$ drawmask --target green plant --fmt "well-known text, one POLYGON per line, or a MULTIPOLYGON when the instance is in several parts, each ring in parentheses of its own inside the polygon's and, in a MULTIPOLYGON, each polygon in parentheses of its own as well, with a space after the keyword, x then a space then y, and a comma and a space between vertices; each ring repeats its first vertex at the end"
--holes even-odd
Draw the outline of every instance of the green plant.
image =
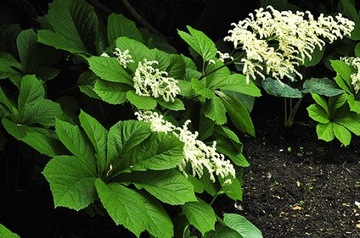
POLYGON ((7 229, 6 227, 1 224, 0 225, 0 235, 1 237, 12 238, 18 238, 20 237, 16 234, 7 229))
POLYGON ((351 132, 358 136, 360 135, 360 114, 359 107, 360 103, 358 91, 354 90, 356 89, 357 82, 352 80, 352 75, 357 73, 357 69, 352 69, 345 61, 335 60, 330 63, 337 73, 335 80, 344 93, 327 99, 316 94, 312 94, 313 99, 315 100, 315 104, 310 105, 307 109, 310 117, 318 123, 316 127, 318 138, 327 141, 332 141, 335 137, 345 146, 349 145, 351 141, 351 132))
POLYGON ((3 53, 1 73, 3 79, 10 79, 11 85, 2 80, 0 95, 1 121, 5 132, 51 158, 42 172, 50 185, 56 207, 61 206, 76 210, 86 209, 90 212, 105 210, 116 224, 121 224, 137 236, 146 231, 156 237, 172 237, 177 231, 181 238, 201 233, 205 238, 229 234, 236 237, 261 237, 261 232, 242 216, 233 214, 225 214, 223 219, 216 215, 212 207, 214 200, 224 196, 234 200, 242 200, 242 168, 250 165, 242 153, 242 144, 234 130, 238 130, 254 136, 255 132, 250 114, 255 97, 260 96, 260 90, 243 75, 229 71, 229 62, 225 64, 217 57, 217 46, 203 33, 188 26, 189 33, 179 30, 179 34, 191 48, 193 59, 177 53, 167 43, 143 29, 139 28, 131 21, 120 14, 110 14, 105 24, 99 20, 93 7, 84 1, 56 0, 49 5, 48 14, 40 20, 42 28, 22 31, 17 36, 19 42, 27 39, 28 45, 51 50, 41 61, 28 69, 26 62, 35 62, 32 47, 25 48, 18 44, 19 60, 17 54, 3 53), (50 94, 49 85, 58 83, 61 79, 61 88, 50 94), (111 119, 105 115, 119 111, 126 112, 111 119), (62 66, 62 71, 54 68, 65 57, 66 64, 62 66), (62 73, 73 76, 63 81, 62 73), (62 56, 45 60, 53 55, 62 56), (17 93, 11 93, 14 85, 17 93))

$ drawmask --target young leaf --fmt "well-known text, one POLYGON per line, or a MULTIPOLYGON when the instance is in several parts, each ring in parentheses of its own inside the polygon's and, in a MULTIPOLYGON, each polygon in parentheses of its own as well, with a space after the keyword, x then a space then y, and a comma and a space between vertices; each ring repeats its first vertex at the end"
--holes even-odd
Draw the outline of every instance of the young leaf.
POLYGON ((190 33, 189 35, 188 33, 178 30, 178 33, 183 40, 194 50, 202 57, 204 61, 207 61, 215 58, 215 57, 217 50, 215 43, 208 37, 202 32, 194 29, 189 26, 187 26, 187 28, 190 33))
POLYGON ((91 142, 95 150, 95 155, 97 159, 98 171, 99 175, 103 175, 105 171, 108 167, 109 166, 106 159, 107 151, 107 145, 108 131, 95 119, 83 111, 81 111, 79 117, 81 125, 91 142))
POLYGON ((73 53, 84 53, 89 52, 96 55, 96 49, 99 36, 99 22, 93 7, 84 0, 56 0, 49 5, 48 18, 54 31, 48 30, 42 30, 38 32, 39 42, 73 53))
POLYGON ((137 109, 142 110, 152 110, 156 107, 157 103, 157 101, 153 98, 149 96, 140 96, 135 93, 135 91, 131 90, 126 93, 126 96, 130 103, 134 105, 137 109))
POLYGON ((350 143, 351 139, 351 135, 350 131, 346 129, 347 128, 339 124, 335 123, 333 123, 333 131, 335 136, 344 146, 348 146, 350 143))
POLYGON ((321 123, 316 126, 316 131, 319 139, 323 140, 327 142, 332 141, 334 138, 333 123, 329 122, 325 124, 323 124, 321 123))
POLYGON ((57 119, 55 124, 55 128, 56 133, 61 141, 71 153, 84 162, 95 175, 96 167, 96 161, 94 155, 94 148, 91 143, 89 139, 83 131, 77 126, 61 120, 57 119))
POLYGON ((309 116, 314 120, 320 123, 326 123, 330 122, 328 114, 327 114, 323 108, 316 104, 311 104, 307 109, 309 116))
POLYGON ((142 198, 142 196, 135 191, 131 189, 121 185, 117 184, 105 184, 102 180, 98 178, 95 182, 97 192, 104 207, 117 225, 121 224, 132 232, 138 237, 147 228, 147 224, 149 224, 149 218, 144 204, 142 198))
POLYGON ((120 177, 119 180, 132 183, 139 189, 144 189, 154 196, 156 198, 162 202, 167 204, 176 205, 183 204, 190 201, 196 201, 192 184, 186 179, 184 175, 177 171, 173 170, 165 170, 163 171, 154 171, 136 172, 132 172, 131 174, 120 177))
POLYGON ((216 124, 221 125, 226 123, 227 121, 226 112, 227 112, 226 108, 223 103, 223 101, 219 98, 215 96, 214 97, 207 101, 204 106, 203 105, 202 111, 206 117, 207 117, 214 121, 216 124))
POLYGON ((94 174, 83 161, 74 156, 57 156, 50 160, 45 167, 43 173, 50 185, 50 188, 53 194, 55 207, 67 207, 78 211, 93 203, 97 196, 95 186, 95 182, 96 178, 94 174))
POLYGON ((230 228, 236 231, 244 238, 261 238, 263 237, 261 231, 244 217, 240 215, 236 214, 229 213, 225 213, 224 216, 224 223, 230 228))
POLYGON ((183 212, 189 221, 191 225, 195 225, 193 226, 198 229, 203 235, 207 232, 211 230, 214 230, 215 226, 216 219, 216 215, 212 207, 207 203, 200 199, 198 200, 200 201, 184 203, 186 204, 182 206, 181 207, 183 212))
POLYGON ((124 103, 127 99, 126 96, 126 92, 132 89, 133 88, 128 85, 119 83, 115 83, 102 80, 98 79, 96 82, 93 89, 98 96, 104 101, 110 104, 120 104, 124 103))
POLYGON ((122 36, 123 36, 136 40, 143 43, 143 39, 141 34, 134 22, 128 19, 121 14, 111 14, 108 18, 107 31, 108 41, 109 45, 110 45, 115 42, 116 39, 122 36))
POLYGON ((121 83, 126 84, 131 86, 133 85, 133 81, 129 74, 119 62, 116 58, 112 57, 91 56, 93 57, 88 58, 88 62, 90 66, 90 69, 98 76, 102 79, 111 82, 121 83))

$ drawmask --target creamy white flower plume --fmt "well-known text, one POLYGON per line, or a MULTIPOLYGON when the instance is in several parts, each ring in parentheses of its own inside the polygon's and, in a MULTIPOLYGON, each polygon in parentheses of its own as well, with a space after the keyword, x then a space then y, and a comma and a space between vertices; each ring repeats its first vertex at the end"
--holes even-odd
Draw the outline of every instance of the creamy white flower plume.
POLYGON ((242 49, 247 55, 241 60, 244 65, 243 72, 249 80, 258 76, 265 78, 264 72, 276 79, 281 80, 285 77, 294 80, 296 75, 301 78, 300 74, 295 68, 307 58, 311 59, 311 55, 317 47, 321 49, 325 46, 325 40, 332 42, 345 36, 349 36, 354 28, 355 23, 345 18, 340 13, 336 17, 320 15, 316 21, 310 12, 305 12, 277 11, 269 5, 266 10, 262 8, 255 10, 255 14, 249 14, 249 17, 244 20, 231 24, 235 27, 228 32, 231 34, 223 39, 226 41, 232 42, 235 49, 242 49))
POLYGON ((169 102, 169 101, 174 102, 177 95, 180 91, 180 89, 178 86, 178 81, 171 77, 168 77, 168 73, 166 71, 162 71, 152 66, 159 63, 156 61, 149 61, 145 58, 143 62, 139 62, 133 78, 134 83, 134 87, 137 95, 144 96, 151 96, 157 98, 162 97, 164 101, 169 102))
POLYGON ((150 122, 152 131, 163 132, 172 132, 176 136, 184 143, 183 156, 183 160, 179 166, 179 170, 185 174, 185 169, 188 164, 191 166, 193 175, 201 178, 204 173, 204 167, 209 172, 210 178, 215 183, 215 178, 214 174, 223 178, 224 178, 230 175, 235 178, 236 173, 234 168, 230 161, 225 159, 224 155, 216 151, 216 142, 213 142, 212 146, 208 146, 203 142, 197 139, 198 135, 198 132, 193 133, 188 128, 190 120, 186 121, 182 127, 176 127, 171 123, 163 119, 163 116, 155 112, 146 111, 134 113, 140 121, 150 122))
MULTIPOLYGON (((117 58, 120 64, 121 65, 125 68, 127 68, 128 64, 134 62, 132 59, 132 57, 129 53, 129 50, 122 51, 118 48, 115 48, 115 52, 114 50, 113 54, 118 57, 117 58)), ((103 53, 99 56, 106 57, 110 57, 107 53, 103 53)))

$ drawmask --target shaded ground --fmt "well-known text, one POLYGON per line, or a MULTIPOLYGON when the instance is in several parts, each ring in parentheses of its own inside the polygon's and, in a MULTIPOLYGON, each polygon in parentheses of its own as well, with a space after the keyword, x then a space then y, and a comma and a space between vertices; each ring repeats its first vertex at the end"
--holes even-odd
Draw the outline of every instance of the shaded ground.
MULTIPOLYGON (((243 210, 239 212, 244 215, 258 227, 266 238, 275 237, 310 237, 314 238, 321 237, 360 237, 360 208, 354 202, 360 202, 360 147, 359 138, 355 138, 350 146, 346 148, 342 147, 336 142, 327 143, 322 141, 318 141, 314 127, 306 116, 291 128, 285 130, 282 125, 281 107, 278 112, 274 111, 254 112, 254 119, 257 130, 257 138, 243 138, 245 153, 252 165, 246 170, 244 181, 244 199, 242 205, 243 210)), ((304 111, 299 115, 306 115, 304 111)))

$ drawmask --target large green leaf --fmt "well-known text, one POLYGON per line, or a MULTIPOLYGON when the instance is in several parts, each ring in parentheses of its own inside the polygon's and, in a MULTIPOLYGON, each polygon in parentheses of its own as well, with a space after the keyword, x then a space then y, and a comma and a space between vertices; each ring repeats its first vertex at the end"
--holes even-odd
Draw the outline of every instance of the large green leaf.
POLYGON ((90 64, 90 69, 98 76, 104 80, 111 82, 121 83, 131 85, 129 86, 133 85, 133 81, 129 74, 119 62, 116 58, 112 57, 105 57, 93 56, 89 58, 88 57, 89 66, 90 64))
POLYGON ((61 120, 57 119, 55 125, 56 133, 61 141, 71 153, 84 162, 88 166, 89 170, 95 174, 96 168, 96 162, 94 154, 94 148, 83 130, 82 130, 77 126, 61 120))
POLYGON ((205 116, 209 118, 219 125, 225 124, 227 121, 226 113, 227 111, 222 100, 218 97, 215 96, 209 100, 208 99, 204 106, 203 104, 202 111, 205 116))
POLYGON ((99 22, 93 7, 83 0, 56 0, 49 5, 48 19, 54 31, 48 30, 40 30, 38 34, 39 42, 73 53, 84 53, 89 52, 95 54, 97 53, 97 45, 99 37, 99 22))
POLYGON ((128 175, 126 174, 118 179, 125 182, 130 182, 134 184, 139 189, 144 189, 147 191, 159 200, 164 203, 175 205, 183 204, 190 201, 196 201, 192 184, 186 179, 184 175, 177 171, 173 170, 166 170, 162 171, 156 171, 134 172, 128 175))
POLYGON ((107 145, 108 131, 94 118, 89 115, 83 111, 82 110, 79 117, 81 125, 92 144, 95 150, 95 156, 97 160, 98 172, 101 175, 103 175, 108 167, 109 166, 107 162, 107 145))
POLYGON ((311 78, 309 79, 304 81, 302 93, 314 93, 328 97, 331 97, 339 95, 343 93, 344 93, 344 91, 338 87, 338 86, 334 81, 327 78, 311 78))
POLYGON ((339 78, 336 77, 335 80, 337 83, 343 90, 348 91, 347 88, 350 87, 351 83, 351 77, 352 71, 351 67, 344 62, 340 60, 331 60, 331 65, 333 69, 334 69, 344 82, 341 82, 339 78))
POLYGON ((356 136, 360 136, 360 115, 348 115, 350 116, 345 116, 336 119, 336 123, 337 123, 345 127, 350 131, 356 135, 356 136))
POLYGON ((53 194, 55 207, 67 207, 78 211, 93 203, 97 196, 95 186, 95 182, 96 178, 92 171, 87 167, 83 161, 74 156, 57 156, 50 160, 45 167, 43 173, 50 185, 50 188, 53 194))
POLYGON ((111 14, 108 18, 107 31, 108 41, 109 45, 110 45, 115 42, 115 40, 119 37, 123 36, 142 42, 143 40, 142 36, 140 32, 136 26, 134 22, 128 19, 121 14, 111 14))
POLYGON ((262 81, 262 85, 266 92, 271 95, 276 96, 288 98, 300 98, 303 96, 302 95, 301 91, 295 88, 293 88, 288 85, 277 80, 275 80, 271 78, 267 78, 262 81))
POLYGON ((238 214, 226 213, 224 215, 224 223, 230 228, 236 231, 244 238, 261 238, 263 237, 261 231, 244 217, 238 214))
POLYGON ((126 92, 132 89, 133 88, 128 85, 119 83, 115 83, 102 80, 98 79, 96 82, 93 89, 98 96, 104 101, 110 104, 120 104, 124 103, 127 99, 126 96, 126 92))
POLYGON ((14 233, 5 227, 4 225, 0 224, 0 238, 20 238, 20 236, 15 233, 14 233))
POLYGON ((25 106, 29 106, 34 104, 40 101, 44 98, 45 94, 45 92, 43 84, 33 75, 28 75, 22 78, 21 85, 18 100, 18 108, 20 112, 24 110, 25 106))
POLYGON ((215 58, 215 57, 217 50, 215 43, 208 37, 202 32, 194 29, 189 26, 187 26, 187 30, 191 33, 189 34, 183 31, 178 30, 178 33, 183 40, 205 60, 203 61, 207 61, 215 58))
POLYGON ((96 179, 96 189, 100 198, 101 202, 111 217, 117 225, 121 224, 132 232, 138 237, 147 227, 149 223, 149 217, 147 213, 145 205, 144 205, 142 196, 135 191, 131 189, 121 185, 117 184, 106 184, 100 179, 96 179))
POLYGON ((356 100, 353 94, 349 94, 347 97, 348 105, 349 103, 350 110, 358 114, 360 114, 360 100, 356 100))
POLYGON ((200 201, 184 203, 186 204, 182 206, 181 207, 183 212, 189 221, 191 225, 192 225, 200 231, 203 235, 207 232, 211 230, 214 230, 215 226, 216 219, 216 215, 212 207, 207 203, 200 199, 198 200, 200 201))
POLYGON ((35 32, 31 29, 30 29, 23 31, 18 35, 17 40, 16 42, 19 55, 21 64, 22 64, 22 69, 24 72, 26 68, 27 70, 27 66, 29 57, 28 56, 31 48, 37 41, 37 36, 35 32))
POLYGON ((178 98, 177 99, 176 97, 174 102, 167 102, 162 99, 158 99, 155 101, 159 102, 157 103, 164 107, 173 111, 176 111, 185 110, 185 106, 183 102, 178 98))
POLYGON ((173 54, 171 55, 170 56, 170 60, 169 65, 167 69, 168 76, 177 79, 183 79, 185 75, 185 63, 182 56, 181 55, 173 54))
POLYGON ((212 82, 212 84, 211 88, 216 89, 232 91, 255 97, 261 96, 261 92, 260 90, 252 81, 246 82, 246 78, 244 75, 240 74, 233 74, 231 75, 225 79, 220 80, 216 79, 212 82))
POLYGON ((223 67, 225 66, 223 62, 219 61, 217 61, 213 64, 210 64, 207 66, 204 74, 206 75, 206 86, 209 88, 219 88, 215 86, 224 80, 226 80, 230 75, 230 69, 229 71, 228 67, 223 67))
POLYGON ((7 132, 11 135, 18 140, 22 141, 30 146, 36 150, 40 153, 51 157, 67 153, 67 151, 59 140, 49 131, 43 128, 30 127, 23 125, 17 124, 7 118, 3 118, 2 123, 7 132))

